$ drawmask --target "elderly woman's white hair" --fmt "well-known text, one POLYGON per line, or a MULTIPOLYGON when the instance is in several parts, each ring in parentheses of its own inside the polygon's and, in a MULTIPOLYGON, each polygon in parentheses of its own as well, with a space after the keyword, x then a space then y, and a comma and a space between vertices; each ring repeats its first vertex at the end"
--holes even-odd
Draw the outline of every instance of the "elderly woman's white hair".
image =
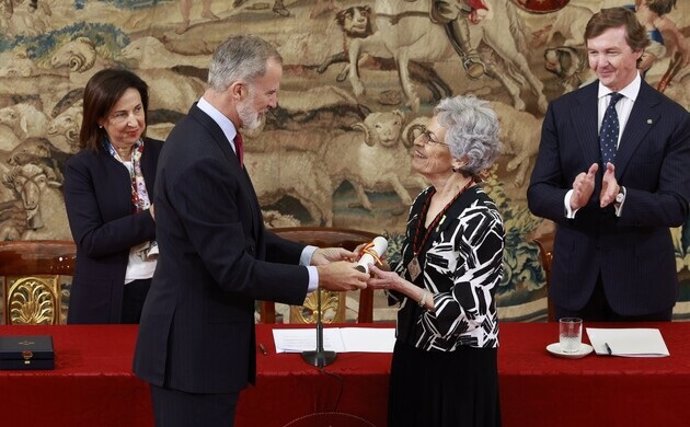
POLYGON ((499 129, 499 122, 496 114, 487 101, 478 99, 474 96, 458 96, 441 100, 433 111, 440 125, 446 129, 445 143, 448 144, 452 157, 458 159, 466 159, 467 163, 456 171, 468 176, 476 176, 492 166, 500 153, 499 129))

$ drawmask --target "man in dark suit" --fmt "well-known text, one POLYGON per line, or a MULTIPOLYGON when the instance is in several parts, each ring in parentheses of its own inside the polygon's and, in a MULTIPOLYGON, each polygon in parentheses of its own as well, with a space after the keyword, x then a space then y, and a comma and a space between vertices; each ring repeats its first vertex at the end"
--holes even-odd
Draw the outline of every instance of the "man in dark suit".
POLYGON ((689 214, 690 186, 690 118, 687 111, 652 88, 640 78, 637 63, 649 42, 644 28, 636 19, 634 13, 623 8, 611 8, 595 13, 586 27, 585 36, 590 68, 599 76, 597 81, 551 102, 544 121, 540 149, 527 194, 530 210, 536 215, 553 220, 557 227, 549 295, 558 317, 577 316, 586 320, 607 321, 670 320, 678 293, 674 248, 669 228, 682 225, 689 214))
POLYGON ((156 424, 160 427, 183 426, 232 426, 238 392, 255 379, 254 299, 301 304, 308 292, 320 286, 332 290, 348 290, 366 287, 368 275, 354 269, 356 264, 345 260, 355 255, 345 249, 308 247, 279 238, 264 228, 260 207, 251 182, 242 164, 243 147, 239 129, 253 129, 260 125, 262 115, 277 105, 277 94, 282 74, 282 59, 274 47, 257 36, 233 36, 218 47, 210 65, 207 91, 170 133, 159 158, 155 195, 157 236, 160 250, 159 263, 142 313, 134 363, 135 374, 150 383, 156 424))

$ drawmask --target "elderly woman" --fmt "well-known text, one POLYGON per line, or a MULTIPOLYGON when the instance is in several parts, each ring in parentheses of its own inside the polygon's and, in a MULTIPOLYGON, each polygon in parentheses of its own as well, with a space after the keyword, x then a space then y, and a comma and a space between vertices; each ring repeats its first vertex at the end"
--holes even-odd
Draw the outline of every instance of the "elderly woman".
POLYGON ((71 290, 68 318, 68 323, 138 323, 141 311, 156 264, 154 209, 152 204, 155 173, 162 142, 144 138, 149 95, 146 83, 133 73, 125 70, 105 69, 93 75, 84 89, 83 102, 83 119, 80 132, 80 151, 67 161, 65 170, 64 195, 71 232, 77 247, 76 269, 71 290))
POLYGON ((391 368, 388 417, 389 427, 500 426, 497 368, 498 333, 495 292, 501 279, 504 238, 502 219, 494 203, 479 185, 481 173, 491 167, 499 153, 499 128, 496 115, 486 102, 472 96, 443 99, 436 108, 427 128, 415 139, 412 157, 413 169, 433 184, 419 195, 411 208, 400 262, 392 273, 372 266, 373 276, 367 284, 373 288, 388 290, 390 303, 400 303, 397 322, 397 336, 391 368))

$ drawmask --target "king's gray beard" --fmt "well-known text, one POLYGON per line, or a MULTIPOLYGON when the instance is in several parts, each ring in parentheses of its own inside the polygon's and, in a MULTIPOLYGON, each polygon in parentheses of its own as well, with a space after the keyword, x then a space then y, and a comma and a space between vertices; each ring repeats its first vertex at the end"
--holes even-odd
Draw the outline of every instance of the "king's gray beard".
POLYGON ((240 119, 242 124, 242 128, 250 131, 259 128, 262 124, 261 116, 258 112, 253 109, 252 104, 253 98, 241 103, 238 107, 238 115, 240 119))

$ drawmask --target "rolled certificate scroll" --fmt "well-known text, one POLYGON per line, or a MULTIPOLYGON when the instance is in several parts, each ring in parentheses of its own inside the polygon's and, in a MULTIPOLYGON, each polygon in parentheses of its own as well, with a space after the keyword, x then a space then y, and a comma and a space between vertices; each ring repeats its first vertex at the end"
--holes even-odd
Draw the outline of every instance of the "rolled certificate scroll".
POLYGON ((373 241, 367 244, 362 251, 363 255, 359 258, 358 264, 356 268, 362 272, 369 273, 369 265, 376 264, 381 265, 380 257, 384 254, 387 249, 388 243, 387 239, 381 236, 377 236, 373 241))

